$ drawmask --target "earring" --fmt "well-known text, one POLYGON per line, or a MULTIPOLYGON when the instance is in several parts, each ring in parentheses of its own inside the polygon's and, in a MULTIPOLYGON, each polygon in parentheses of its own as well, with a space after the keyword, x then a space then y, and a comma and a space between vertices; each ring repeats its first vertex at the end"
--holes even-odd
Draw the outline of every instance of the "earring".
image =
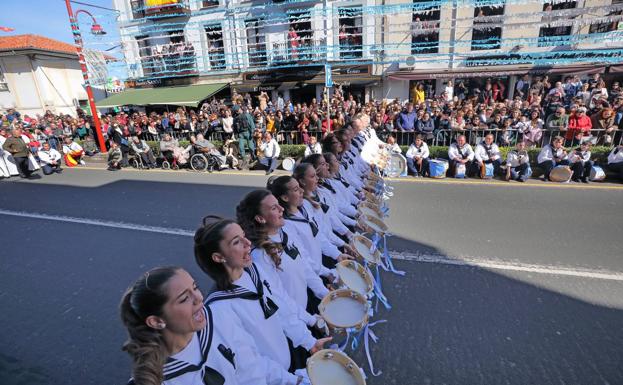
POLYGON ((162 323, 158 324, 158 325, 160 329, 164 329, 166 326, 166 324, 165 323, 162 323))

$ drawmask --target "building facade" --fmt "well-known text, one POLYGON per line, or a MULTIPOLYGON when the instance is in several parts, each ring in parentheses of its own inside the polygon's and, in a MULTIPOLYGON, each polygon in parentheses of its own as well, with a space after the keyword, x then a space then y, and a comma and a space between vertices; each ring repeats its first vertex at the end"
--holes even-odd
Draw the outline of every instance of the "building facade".
POLYGON ((360 99, 409 98, 415 84, 423 83, 431 93, 440 92, 449 80, 495 78, 505 83, 508 90, 512 90, 517 77, 524 73, 543 74, 616 72, 623 55, 623 32, 619 29, 623 16, 621 0, 558 1, 440 0, 427 1, 381 0, 270 1, 266 2, 231 0, 114 0, 114 6, 120 12, 119 23, 124 53, 131 79, 140 84, 169 85, 225 82, 239 92, 255 92, 282 93, 286 99, 298 100, 321 96, 325 79, 325 65, 329 65, 335 82, 360 99))
POLYGON ((75 115, 77 106, 86 105, 87 96, 83 86, 83 78, 74 45, 36 35, 18 35, 16 36, 0 37, 0 109, 15 108, 23 114, 33 115, 44 114, 47 109, 55 113, 75 115))

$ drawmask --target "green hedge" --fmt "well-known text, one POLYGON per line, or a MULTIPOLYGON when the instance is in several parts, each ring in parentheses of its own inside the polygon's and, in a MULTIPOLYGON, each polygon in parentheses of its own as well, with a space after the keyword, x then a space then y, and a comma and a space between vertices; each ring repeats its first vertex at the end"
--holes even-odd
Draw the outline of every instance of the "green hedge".
MULTIPOLYGON (((295 145, 281 144, 281 158, 289 157, 297 159, 304 157, 305 145, 295 145)), ((611 147, 596 146, 591 149, 592 155, 592 159, 597 161, 600 164, 607 164, 607 157, 611 150, 611 147)), ((430 154, 430 158, 437 158, 448 159, 448 147, 444 146, 429 146, 430 154)), ((532 165, 536 165, 537 156, 541 148, 535 148, 528 150, 532 165)), ((159 142, 153 141, 147 141, 147 143, 152 149, 157 156, 160 152, 159 142)), ((500 151, 504 159, 506 158, 507 154, 513 147, 500 147, 500 151)), ((180 146, 185 147, 189 145, 189 141, 181 140, 179 142, 180 146)), ((222 142, 218 141, 211 142, 218 148, 222 147, 222 142)), ((401 146, 404 155, 410 146, 401 146)))

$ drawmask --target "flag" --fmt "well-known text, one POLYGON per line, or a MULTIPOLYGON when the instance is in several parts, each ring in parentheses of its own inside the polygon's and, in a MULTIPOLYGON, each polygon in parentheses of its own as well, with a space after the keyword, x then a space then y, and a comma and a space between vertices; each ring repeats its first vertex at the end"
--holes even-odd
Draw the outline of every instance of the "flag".
POLYGON ((9 32, 15 31, 14 30, 14 28, 6 27, 0 27, 0 31, 9 32))

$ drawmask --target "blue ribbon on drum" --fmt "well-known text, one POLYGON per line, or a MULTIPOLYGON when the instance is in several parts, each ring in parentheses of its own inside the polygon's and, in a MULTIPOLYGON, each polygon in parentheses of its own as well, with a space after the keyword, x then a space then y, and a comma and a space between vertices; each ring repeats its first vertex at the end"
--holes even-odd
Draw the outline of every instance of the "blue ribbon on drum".
POLYGON ((372 251, 376 249, 380 250, 378 246, 381 240, 383 241, 383 249, 382 254, 384 259, 384 263, 382 264, 383 270, 391 272, 400 276, 404 276, 406 273, 403 271, 396 270, 393 264, 392 259, 387 246, 387 239, 391 234, 384 233, 382 237, 375 233, 372 238, 372 243, 374 248, 372 251))
POLYGON ((374 343, 378 343, 379 337, 373 332, 372 327, 378 324, 387 322, 387 320, 377 320, 377 321, 367 324, 354 338, 351 344, 351 348, 354 352, 360 345, 360 341, 363 337, 364 347, 365 351, 371 374, 374 376, 379 376, 383 372, 381 371, 375 372, 374 367, 373 361, 370 352, 370 346, 369 341, 371 338, 374 343))

